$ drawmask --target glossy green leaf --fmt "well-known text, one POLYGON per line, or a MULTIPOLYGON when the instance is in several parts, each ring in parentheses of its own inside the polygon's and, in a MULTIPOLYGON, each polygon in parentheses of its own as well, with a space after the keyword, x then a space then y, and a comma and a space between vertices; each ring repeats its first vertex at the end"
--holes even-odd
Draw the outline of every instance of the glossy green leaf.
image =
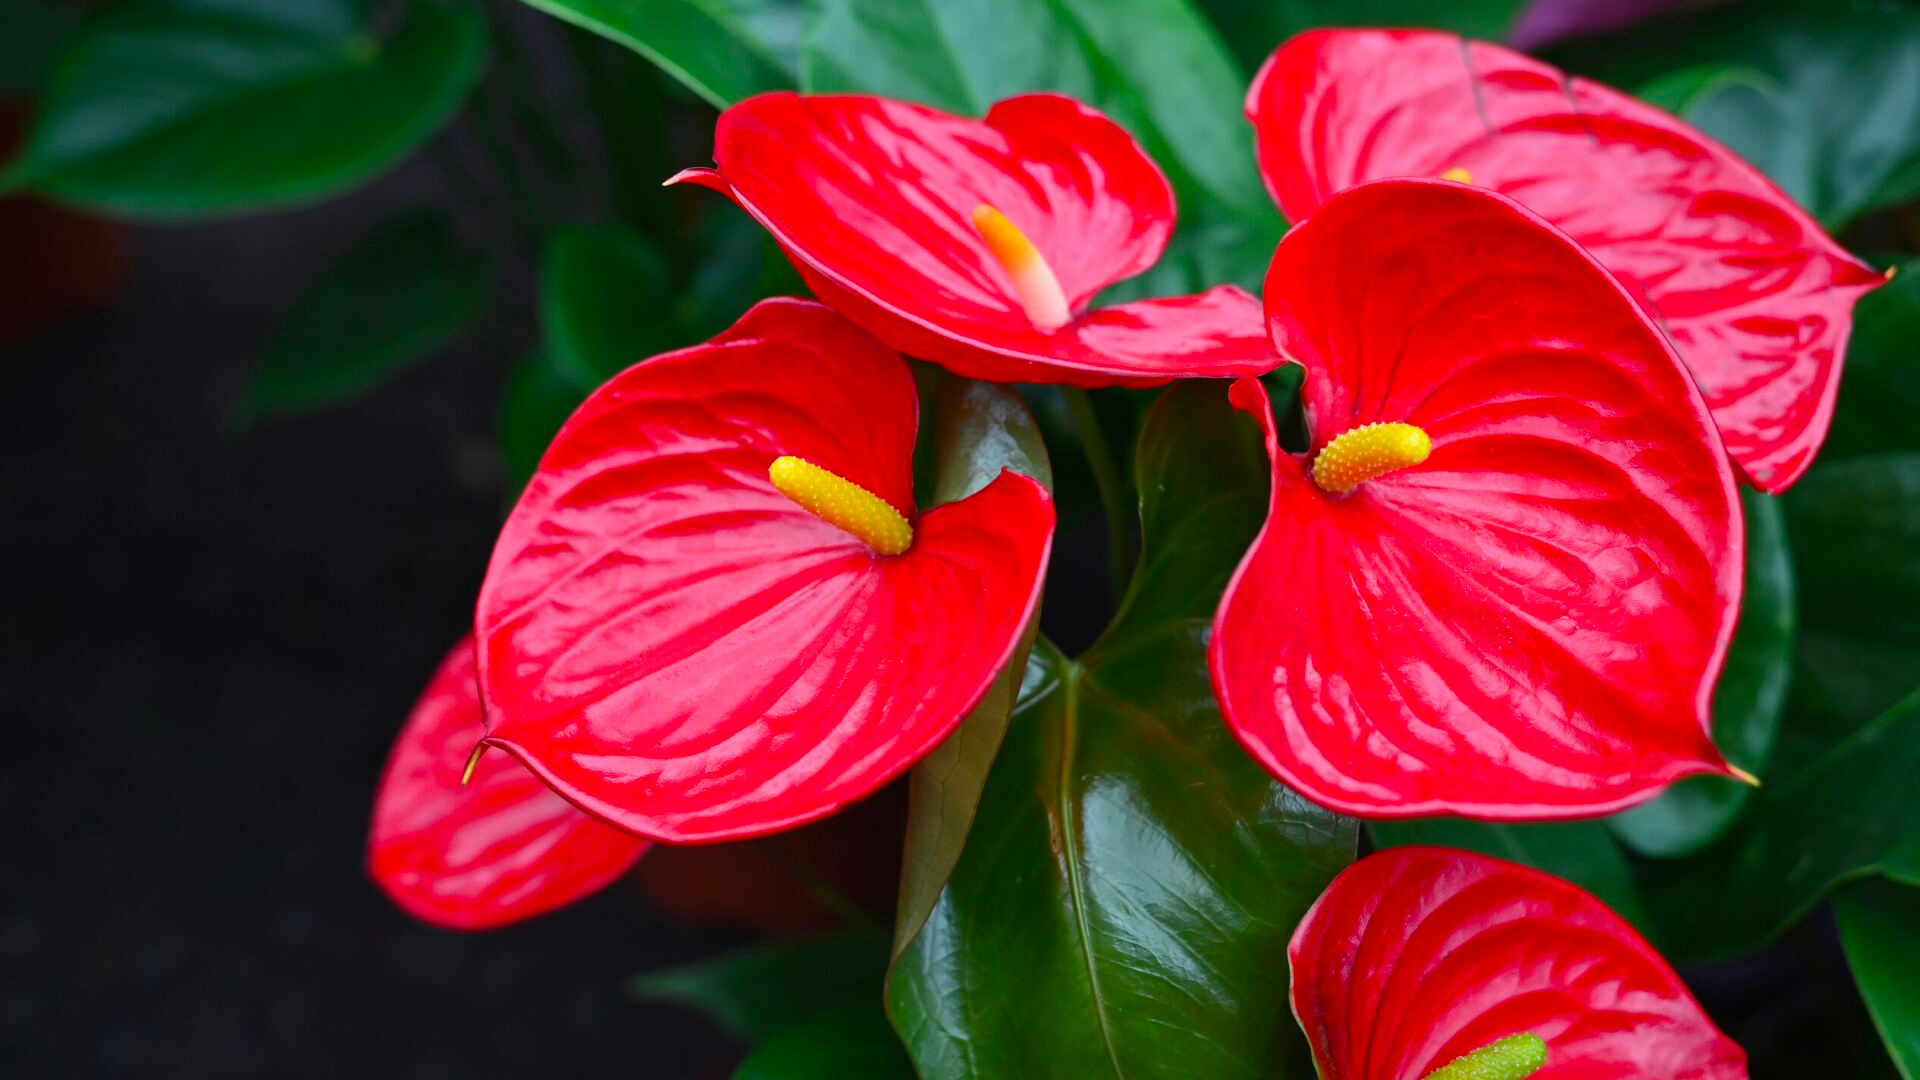
POLYGON ((1353 855, 1356 824, 1314 807, 1277 784, 1242 751, 1218 716, 1204 650, 1219 593, 1264 516, 1267 468, 1254 425, 1228 408, 1224 384, 1196 381, 1170 387, 1150 411, 1136 457, 1145 539, 1141 568, 1113 626, 1080 661, 1068 661, 1044 642, 1035 648, 1026 690, 991 769, 965 848, 930 917, 897 958, 888 981, 889 1010, 925 1080, 965 1077, 1311 1076, 1312 1066, 1288 1010, 1285 947, 1298 918, 1353 855))
POLYGON ((870 1003, 850 1006, 827 1012, 774 1035, 755 1049, 734 1074, 734 1080, 916 1080, 912 1064, 888 1023, 877 999, 870 1003))
POLYGON ((1821 456, 1822 462, 1887 451, 1920 451, 1920 259, 1901 263, 1892 280, 1863 297, 1857 305, 1837 407, 1821 456))
POLYGON ((870 930, 860 930, 812 940, 779 940, 758 944, 681 967, 635 976, 626 983, 630 995, 641 1000, 670 1003, 697 1011, 728 1033, 749 1043, 758 1043, 823 1014, 848 1006, 864 1005, 873 1016, 880 1018, 879 993, 887 959, 886 941, 870 930))
POLYGON ((1692 859, 1651 866, 1643 877, 1643 892, 1659 933, 1656 938, 1670 959, 1693 960, 1723 956, 1758 946, 1797 920, 1837 884, 1887 869, 1911 870, 1910 835, 1920 809, 1920 694, 1918 690, 1804 770, 1762 789, 1739 821, 1718 843, 1692 859))
POLYGON ((1665 73, 1703 66, 1744 68, 1765 78, 1725 88, 1726 101, 1691 105, 1687 118, 1749 157, 1830 226, 1837 227, 1869 211, 1920 195, 1920 7, 1896 3, 1808 3, 1803 0, 1744 0, 1740 3, 1714 5, 1689 16, 1650 21, 1606 40, 1574 47, 1558 59, 1572 70, 1618 86, 1639 86, 1665 73))
POLYGON ((1058 91, 1092 104, 1129 128, 1168 173, 1180 194, 1183 214, 1207 200, 1262 216, 1273 213, 1254 168, 1251 140, 1240 112, 1247 83, 1209 25, 1183 0, 811 0, 801 69, 804 89, 879 93, 977 116, 1001 98, 1034 91, 1058 91))
POLYGON ((1920 681, 1920 453, 1865 456, 1818 466, 1783 497, 1789 540, 1795 555, 1801 623, 1789 709, 1790 722, 1783 736, 1783 761, 1804 761, 1900 700, 1920 681))
MULTIPOLYGON (((1714 738, 1728 760, 1758 777, 1767 777, 1792 674, 1796 606, 1793 571, 1779 499, 1746 489, 1742 493, 1746 524, 1747 562, 1741 610, 1733 642, 1713 700, 1714 738)), ((1725 777, 1697 777, 1680 780, 1656 799, 1608 819, 1616 835, 1636 852, 1653 857, 1679 858, 1704 848, 1729 827, 1754 794, 1754 787, 1725 777)))
POLYGON ((1920 887, 1884 879, 1867 879, 1848 886, 1835 897, 1836 918, 1845 953, 1861 994, 1888 1051, 1904 1080, 1920 1080, 1920 887))
POLYGON ((411 363, 426 358, 458 337, 479 316, 490 288, 486 262, 459 240, 450 221, 436 212, 422 212, 382 224, 326 271, 289 313, 272 338, 247 396, 247 410, 263 414, 316 408, 364 392, 411 363))
POLYGON ((1631 866, 1605 825, 1599 821, 1514 824, 1474 821, 1447 816, 1367 823, 1367 831, 1378 848, 1418 845, 1458 848, 1530 866, 1574 883, 1587 891, 1644 932, 1651 924, 1641 902, 1631 866))
MULTIPOLYGON (((1022 694, 1037 692, 1041 681, 1025 679, 1037 618, 1008 666, 952 735, 917 765, 911 773, 907 835, 894 944, 896 953, 917 935, 960 858, 992 763, 1002 741, 1012 711, 1022 694)), ((1020 395, 1009 387, 955 377, 943 377, 936 392, 933 418, 936 471, 931 503, 938 504, 965 498, 987 485, 1005 468, 1035 478, 1051 490, 1053 481, 1048 455, 1035 419, 1020 395)))
POLYGON ((375 34, 363 23, 355 5, 338 0, 278 4, 256 0, 134 0, 105 8, 70 35, 53 69, 23 152, 0 177, 0 184, 33 188, 56 199, 128 215, 162 217, 223 213, 300 202, 339 192, 382 171, 437 131, 459 107, 482 72, 486 54, 485 21, 473 7, 417 6, 388 33, 375 34))
POLYGON ((667 262, 656 246, 644 236, 616 226, 575 226, 557 229, 547 244, 540 268, 540 313, 546 348, 556 367, 577 385, 589 390, 643 359, 690 343, 674 319, 672 282, 667 262))
POLYGON ((718 109, 757 93, 794 87, 801 22, 800 0, 526 0, 531 6, 607 38, 639 53, 718 109))
POLYGON ((517 487, 531 477, 555 434, 590 391, 567 377, 543 351, 537 351, 518 364, 508 377, 499 410, 498 439, 502 454, 517 487))
POLYGON ((1765 78, 1759 73, 1722 64, 1704 64, 1662 74, 1636 89, 1635 96, 1672 114, 1683 115, 1689 105, 1733 82, 1765 78))
POLYGON ((1248 71, 1257 69, 1281 42, 1299 31, 1324 26, 1369 27, 1434 27, 1486 39, 1501 40, 1527 2, 1523 0, 1393 0, 1199 0, 1248 71))

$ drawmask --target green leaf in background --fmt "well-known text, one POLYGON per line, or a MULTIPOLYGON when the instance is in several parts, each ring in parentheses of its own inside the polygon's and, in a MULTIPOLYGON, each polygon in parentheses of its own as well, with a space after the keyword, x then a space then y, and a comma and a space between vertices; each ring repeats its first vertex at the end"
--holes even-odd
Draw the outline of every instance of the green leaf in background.
POLYGON ((1859 881, 1842 890, 1835 898, 1836 919, 1845 952, 1857 984, 1881 1037, 1904 1080, 1920 1080, 1920 887, 1878 878, 1859 881))
POLYGON ((0 187, 29 187, 58 200, 133 216, 168 217, 225 213, 310 200, 341 191, 387 168, 438 130, 460 106, 482 72, 486 55, 485 20, 470 7, 419 6, 386 35, 375 35, 346 0, 281 3, 264 0, 134 0, 102 9, 70 34, 53 68, 24 149, 0 177, 0 187))
POLYGON ((1228 407, 1224 384, 1195 381, 1170 387, 1150 412, 1136 456, 1146 542, 1140 569, 1114 626, 1078 663, 1043 642, 1035 648, 1029 683, 989 775, 965 849, 924 928, 896 958, 888 983, 889 1010, 925 1080, 990 1076, 1085 1078, 1099 1076, 1311 1077, 1312 1065, 1288 1010, 1285 947, 1298 918, 1353 855, 1356 824, 1313 806, 1279 785, 1244 753, 1220 719, 1207 675, 1206 648, 1213 605, 1265 512, 1267 467, 1254 425, 1228 407))
POLYGON ((252 413, 280 413, 315 408, 365 392, 409 364, 425 358, 448 345, 474 322, 486 301, 490 277, 485 260, 462 244, 446 216, 426 210, 380 225, 323 274, 276 329, 244 403, 252 413))
POLYGON ((1744 69, 1762 78, 1737 81, 1687 109, 1687 118, 1749 157, 1833 229, 1864 214, 1920 195, 1920 7, 1899 3, 1853 2, 1809 3, 1804 0, 1745 0, 1712 6, 1693 14, 1643 23, 1621 34, 1570 48, 1555 59, 1573 71, 1621 87, 1641 86, 1667 73, 1710 65, 1744 69))
POLYGON ((1004 97, 1035 91, 1063 92, 1097 107, 1131 130, 1174 182, 1184 214, 1206 201, 1277 219, 1259 181, 1241 108, 1247 82, 1204 19, 1184 0, 809 0, 809 22, 802 53, 802 86, 809 91, 846 91, 885 94, 976 117, 1004 97))
POLYGON ((1915 692, 1809 767, 1761 791, 1734 827, 1716 844, 1692 859, 1648 866, 1641 891, 1660 933, 1655 937, 1670 960, 1715 959, 1760 945, 1804 915, 1830 888, 1855 878, 1891 869, 1904 875, 1917 869, 1910 845, 1920 808, 1920 693, 1915 692))
POLYGON ((553 437, 589 392, 564 374, 542 349, 525 358, 509 375, 501 401, 498 423, 498 439, 502 454, 517 488, 532 476, 553 437))
POLYGON ((61 41, 75 22, 77 14, 68 4, 47 0, 0 0, 0 98, 27 98, 33 96, 61 41))
POLYGON ((916 1080, 914 1069, 877 1000, 868 1004, 848 1006, 823 1014, 782 1031, 758 1045, 734 1074, 734 1080, 916 1080))
POLYGON ((796 82, 798 42, 801 30, 800 0, 526 0, 531 6, 623 45, 648 59, 718 109, 758 93, 792 88, 796 82))
MULTIPOLYGON (((1714 738, 1730 762, 1765 778, 1778 734, 1792 674, 1795 621, 1794 577, 1779 500, 1755 491, 1743 490, 1747 551, 1745 586, 1735 637, 1713 699, 1714 738)), ((1618 838, 1642 855, 1679 859, 1703 848, 1726 831, 1754 794, 1752 786, 1724 777, 1694 777, 1679 781, 1656 799, 1607 819, 1618 838)))
POLYGON ((870 1013, 880 1017, 880 986, 887 962, 886 941, 876 932, 863 929, 818 939, 770 941, 680 967, 635 976, 626 983, 629 995, 642 1000, 671 1003, 697 1011, 727 1033, 752 1045, 819 1016, 847 1006, 866 1004, 870 1013))
POLYGON ((1393 0, 1199 0, 1247 70, 1256 70, 1282 41, 1300 31, 1320 26, 1371 27, 1428 27, 1450 30, 1472 37, 1501 40, 1526 4, 1525 0, 1393 0))
MULTIPOLYGON (((917 935, 960 858, 991 765, 1018 699, 1040 691, 1043 674, 1027 681, 1028 658, 1037 624, 1036 616, 1014 657, 958 729, 911 771, 907 835, 894 946, 896 953, 917 935)), ((1007 468, 1053 487, 1052 469, 1034 417, 1018 393, 1010 387, 945 376, 934 396, 933 436, 936 473, 930 506, 960 500, 980 490, 1007 468)))
POLYGON ((1821 452, 1823 462, 1887 451, 1920 451, 1920 259, 1901 263, 1892 280, 1863 297, 1857 305, 1838 401, 1830 432, 1821 452))
POLYGON ((1507 824, 1446 817, 1367 822, 1367 831, 1378 848, 1424 845, 1463 849, 1530 866, 1581 886, 1645 933, 1651 926, 1640 899, 1631 866, 1605 825, 1598 820, 1533 824, 1507 824))
POLYGON ((1883 454, 1819 465, 1782 497, 1798 582, 1801 625, 1788 716, 1780 751, 1783 762, 1803 762, 1897 702, 1920 682, 1920 454, 1883 454))
POLYGON ((618 226, 566 226, 556 230, 548 240, 540 267, 540 313, 546 349, 557 369, 587 392, 645 358, 691 344, 675 319, 671 273, 664 257, 649 238, 618 226))

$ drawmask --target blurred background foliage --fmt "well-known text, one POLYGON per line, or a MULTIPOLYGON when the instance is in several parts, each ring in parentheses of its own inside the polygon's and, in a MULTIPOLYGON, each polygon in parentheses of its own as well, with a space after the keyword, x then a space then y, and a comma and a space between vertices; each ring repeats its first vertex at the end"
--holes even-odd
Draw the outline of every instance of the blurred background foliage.
MULTIPOLYGON (((1438 819, 1368 827, 1366 844, 1447 843, 1533 864, 1587 886, 1635 923, 1684 968, 1719 1021, 1753 1053, 1755 1077, 1920 1077, 1920 356, 1920 9, 1894 0, 1533 0, 526 0, 121 0, 96 6, 0 0, 0 282, 0 343, 10 350, 71 315, 111 302, 124 281, 121 229, 281 211, 349 197, 411 158, 432 179, 424 194, 332 246, 336 252, 258 345, 252 377, 227 412, 238 431, 363 398, 411 367, 464 343, 498 387, 496 493, 504 507, 575 403, 628 363, 711 336, 759 297, 805 290, 764 234, 723 199, 660 184, 680 167, 707 162, 716 110, 753 93, 783 88, 880 93, 974 114, 1014 92, 1055 89, 1091 102, 1130 128, 1174 180, 1182 221, 1165 259, 1116 294, 1190 292, 1227 280, 1255 289, 1284 224, 1259 184, 1240 102, 1250 76, 1275 43, 1320 25, 1429 25, 1510 42, 1677 113, 1756 163, 1864 259, 1899 276, 1861 302, 1833 431, 1818 466, 1782 499, 1748 494, 1747 604, 1716 701, 1716 739, 1763 787, 1690 779, 1651 804, 1604 821, 1517 827, 1438 819)), ((697 1009, 754 1050, 740 1077, 912 1075, 873 994, 833 989, 876 985, 889 964, 882 932, 855 911, 840 936, 762 946, 634 980, 632 993, 697 1009)), ((1118 599, 1102 572, 1099 487, 1130 484, 1149 394, 1103 393, 1089 419, 1048 388, 1024 388, 1053 456, 1064 520, 1046 631, 1074 651, 1091 641, 1118 599), (1119 451, 1119 475, 1097 476, 1089 439, 1119 451)), ((1298 375, 1271 377, 1284 400, 1298 375)))

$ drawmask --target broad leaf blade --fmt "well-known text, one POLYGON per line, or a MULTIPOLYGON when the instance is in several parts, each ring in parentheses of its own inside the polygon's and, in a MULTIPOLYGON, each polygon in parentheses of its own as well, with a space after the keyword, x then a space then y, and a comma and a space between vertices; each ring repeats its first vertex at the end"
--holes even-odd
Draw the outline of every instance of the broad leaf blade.
POLYGON ((870 1012, 878 1013, 878 985, 886 964, 886 943, 874 932, 862 930, 820 939, 763 943, 684 966, 635 976, 626 983, 629 995, 644 1000, 676 1004, 703 1014, 726 1033, 755 1044, 822 1014, 865 1001, 870 1012))
POLYGON ((1844 458, 1891 451, 1920 451, 1920 260, 1909 260, 1898 267, 1891 281, 1863 297, 1858 304, 1837 407, 1822 453, 1824 462, 1836 462, 1844 458))
POLYGON ((1217 716, 1204 650, 1214 602, 1265 511, 1266 464, 1253 427, 1229 410, 1222 385, 1194 382, 1170 388, 1150 414, 1138 454, 1146 542, 1141 569, 1121 615, 1081 663, 1065 661, 1044 642, 1034 650, 1041 681, 1017 711, 990 773, 968 844, 923 930, 897 958, 889 978, 889 1008, 923 1077, 1176 1075, 1307 1076, 1312 1068, 1286 1010, 1285 945, 1299 916, 1353 854, 1355 825, 1312 806, 1277 784, 1245 755, 1217 716))
POLYGON ((99 12, 70 36, 54 68, 25 147, 0 179, 0 185, 32 187, 53 198, 128 215, 166 217, 227 213, 317 199, 371 178, 429 137, 456 111, 481 74, 486 54, 485 21, 473 8, 419 6, 387 36, 378 38, 358 23, 354 5, 339 3, 257 5, 224 0, 137 0, 99 12))
POLYGON ((799 0, 526 0, 531 6, 623 45, 648 59, 718 109, 755 94, 793 87, 797 71, 797 45, 801 30, 799 0))
POLYGON ((1757 946, 1796 921, 1836 884, 1887 869, 1910 869, 1910 851, 1903 850, 1920 811, 1920 694, 1918 690, 1802 772, 1763 789, 1733 829, 1718 843, 1693 859, 1650 867, 1643 892, 1660 933, 1658 939, 1671 960, 1695 960, 1723 956, 1757 946))
MULTIPOLYGON (((1742 493, 1746 517, 1747 563, 1742 608, 1727 662, 1715 691, 1713 715, 1715 741, 1731 762, 1758 776, 1767 776, 1792 674, 1796 607, 1793 572, 1779 499, 1748 489, 1742 493)), ((1640 854, 1664 858, 1684 857, 1708 845, 1730 826, 1755 792, 1749 785, 1721 776, 1683 779, 1654 800, 1608 819, 1617 837, 1640 854)))
POLYGON ((916 1080, 913 1066, 876 1001, 827 1012, 780 1032, 758 1045, 733 1075, 736 1080, 916 1080))
POLYGON ((1920 1080, 1920 887, 1884 879, 1867 879, 1851 885, 1836 897, 1835 909, 1840 935, 1859 990, 1889 1053, 1904 1080, 1920 1080))
POLYGON ((1496 40, 1503 38, 1520 11, 1527 6, 1526 0, 1451 0, 1443 4, 1427 0, 1233 0, 1199 0, 1247 70, 1255 70, 1280 43, 1303 30, 1327 26, 1360 27, 1426 27, 1456 31, 1467 36, 1496 40))
POLYGON ((477 319, 488 292, 487 266, 460 242, 450 221, 437 213, 425 212, 384 223, 326 271, 283 321, 271 341, 246 399, 250 411, 262 413, 290 412, 327 405, 365 391, 409 365, 446 346, 477 319))
POLYGON ((568 226, 556 231, 548 242, 541 265, 540 300, 545 346, 555 365, 583 390, 591 390, 610 377, 648 357, 671 350, 686 343, 672 314, 672 283, 666 259, 648 238, 619 227, 568 226))

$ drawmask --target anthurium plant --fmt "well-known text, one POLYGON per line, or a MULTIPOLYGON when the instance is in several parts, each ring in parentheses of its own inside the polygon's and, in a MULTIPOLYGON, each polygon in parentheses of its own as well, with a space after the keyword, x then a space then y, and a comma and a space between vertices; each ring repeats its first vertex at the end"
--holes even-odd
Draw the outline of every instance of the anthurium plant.
POLYGON ((467 332, 514 342, 516 268, 534 271, 537 342, 504 381, 501 442, 509 502, 472 617, 408 717, 348 718, 400 730, 371 811, 369 875, 412 917, 469 932, 549 917, 674 846, 757 843, 905 786, 905 844, 858 852, 900 882, 888 934, 856 916, 850 941, 766 945, 635 984, 678 987, 752 1044, 737 1077, 1206 1077, 1439 1080, 1920 1076, 1920 267, 1920 69, 1920 8, 1756 0, 1585 28, 1592 4, 1490 0, 1365 5, 1386 27, 1350 28, 1344 6, 1143 0, 529 0, 551 18, 507 6, 122 0, 73 26, 47 67, 32 130, 0 182, 105 213, 167 218, 291 205, 354 187, 422 145, 449 195, 349 250, 271 342, 244 407, 259 419, 344 398, 467 332), (1795 952, 1800 959, 1762 998, 1820 999, 1792 1014, 1727 993, 1730 959, 1795 952), (1107 595, 1058 584, 1105 564, 1107 595))

